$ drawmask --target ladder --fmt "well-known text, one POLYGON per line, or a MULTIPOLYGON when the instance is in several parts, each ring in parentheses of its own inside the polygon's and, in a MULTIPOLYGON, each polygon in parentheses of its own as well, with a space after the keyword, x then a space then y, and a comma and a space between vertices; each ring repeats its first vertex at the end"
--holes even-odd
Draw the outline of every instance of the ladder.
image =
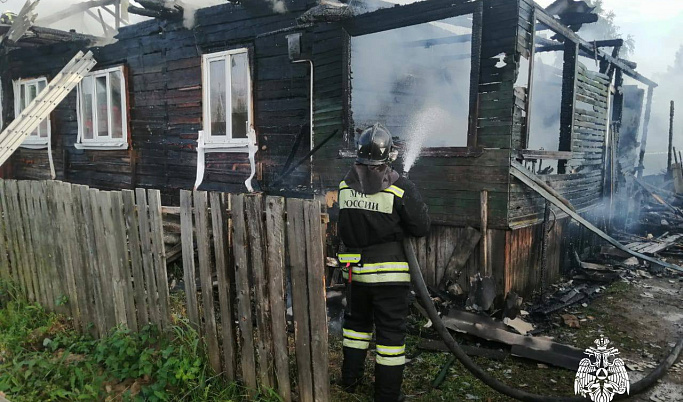
POLYGON ((91 51, 84 55, 81 50, 74 57, 48 85, 7 127, 0 135, 0 165, 3 165, 23 142, 39 125, 61 102, 97 63, 91 51))

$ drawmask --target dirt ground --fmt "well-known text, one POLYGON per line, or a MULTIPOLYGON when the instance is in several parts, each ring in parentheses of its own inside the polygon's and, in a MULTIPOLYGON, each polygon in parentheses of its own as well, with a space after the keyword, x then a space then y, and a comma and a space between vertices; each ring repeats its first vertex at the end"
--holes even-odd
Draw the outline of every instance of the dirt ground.
MULTIPOLYGON (((627 282, 619 281, 606 288, 599 297, 589 304, 573 306, 551 317, 551 326, 543 335, 554 337, 556 341, 584 349, 593 345, 593 341, 602 334, 611 340, 611 346, 618 348, 629 369, 631 384, 645 376, 668 352, 678 337, 683 336, 683 278, 674 275, 647 279, 643 278, 627 282), (560 314, 572 313, 580 319, 580 328, 569 328, 563 324, 560 314)), ((451 367, 445 381, 437 389, 431 385, 450 356, 446 353, 428 352, 416 348, 421 336, 435 338, 433 330, 421 328, 424 322, 412 316, 411 333, 407 341, 408 360, 403 388, 409 401, 512 401, 492 390, 475 378, 457 362, 451 367)), ((511 385, 536 393, 547 395, 573 395, 574 372, 507 355, 503 361, 495 361, 484 358, 474 358, 478 363, 493 375, 511 385)), ((683 401, 683 363, 680 359, 676 366, 653 388, 643 394, 630 397, 628 401, 683 401)), ((332 389, 332 401, 372 401, 372 374, 375 355, 371 352, 366 367, 366 381, 356 393, 348 394, 335 385, 332 389)), ((331 371, 333 383, 339 381, 341 361, 341 339, 334 335, 331 340, 331 371)), ((506 346, 481 342, 480 346, 509 351, 506 346)), ((457 341, 476 346, 480 341, 459 336, 457 341)))

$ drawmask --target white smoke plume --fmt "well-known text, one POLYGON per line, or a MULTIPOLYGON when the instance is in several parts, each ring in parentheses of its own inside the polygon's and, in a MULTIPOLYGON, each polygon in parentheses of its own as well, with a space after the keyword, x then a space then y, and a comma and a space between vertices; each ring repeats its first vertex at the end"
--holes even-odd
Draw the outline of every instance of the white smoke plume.
POLYGON ((285 2, 282 0, 268 0, 268 1, 271 5, 271 7, 274 12, 282 14, 287 12, 287 8, 285 2))

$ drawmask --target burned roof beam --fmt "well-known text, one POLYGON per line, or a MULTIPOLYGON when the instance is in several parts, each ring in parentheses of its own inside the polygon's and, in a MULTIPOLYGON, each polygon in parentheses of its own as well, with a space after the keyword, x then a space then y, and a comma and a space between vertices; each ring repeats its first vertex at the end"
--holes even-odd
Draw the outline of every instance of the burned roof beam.
POLYGON ((128 8, 128 12, 144 16, 161 19, 174 20, 182 19, 184 10, 181 6, 175 5, 172 7, 167 7, 165 1, 151 0, 135 0, 145 8, 130 5, 128 8))
MULTIPOLYGON (((577 13, 567 13, 560 15, 559 20, 563 25, 570 26, 586 24, 595 23, 599 20, 599 15, 595 14, 577 13)), ((550 29, 549 27, 543 24, 537 24, 536 31, 550 29)))
POLYGON ((38 20, 37 24, 45 26, 54 23, 71 16, 83 12, 92 8, 105 6, 109 5, 116 4, 117 0, 93 0, 91 1, 86 1, 81 3, 75 4, 61 11, 44 18, 38 20))
POLYGON ((612 56, 599 49, 594 47, 592 43, 582 38, 570 29, 566 27, 558 20, 547 14, 543 8, 535 3, 536 11, 536 16, 539 21, 549 27, 554 31, 569 40, 579 45, 579 47, 587 51, 591 54, 596 54, 600 60, 604 60, 614 65, 630 77, 648 86, 657 87, 658 84, 637 72, 620 59, 613 58, 612 56))
POLYGON ((342 22, 342 25, 351 36, 356 36, 370 34, 444 19, 467 14, 473 13, 477 6, 477 2, 470 0, 430 0, 409 4, 402 6, 396 6, 375 11, 359 15, 342 22))
MULTIPOLYGON (((612 39, 610 40, 606 40, 594 41, 593 43, 597 48, 606 47, 621 47, 624 43, 623 39, 612 39)), ((552 41, 556 43, 550 44, 545 44, 541 46, 536 47, 535 52, 544 52, 557 51, 564 50, 565 47, 564 44, 558 42, 552 41)), ((588 55, 587 51, 584 55, 588 55)))

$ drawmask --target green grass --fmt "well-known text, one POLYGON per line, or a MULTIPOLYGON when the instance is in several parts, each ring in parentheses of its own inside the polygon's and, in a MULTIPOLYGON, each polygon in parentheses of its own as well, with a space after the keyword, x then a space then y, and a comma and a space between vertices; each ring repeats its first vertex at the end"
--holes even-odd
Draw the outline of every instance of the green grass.
POLYGON ((189 327, 185 321, 176 317, 174 327, 163 335, 154 327, 148 326, 136 334, 124 328, 113 329, 109 337, 99 340, 78 334, 66 318, 45 311, 40 305, 29 303, 8 284, 0 281, 0 390, 13 402, 74 400, 169 401, 181 400, 186 401, 280 401, 270 389, 252 399, 241 385, 226 382, 208 368, 207 358, 197 333, 189 327))

